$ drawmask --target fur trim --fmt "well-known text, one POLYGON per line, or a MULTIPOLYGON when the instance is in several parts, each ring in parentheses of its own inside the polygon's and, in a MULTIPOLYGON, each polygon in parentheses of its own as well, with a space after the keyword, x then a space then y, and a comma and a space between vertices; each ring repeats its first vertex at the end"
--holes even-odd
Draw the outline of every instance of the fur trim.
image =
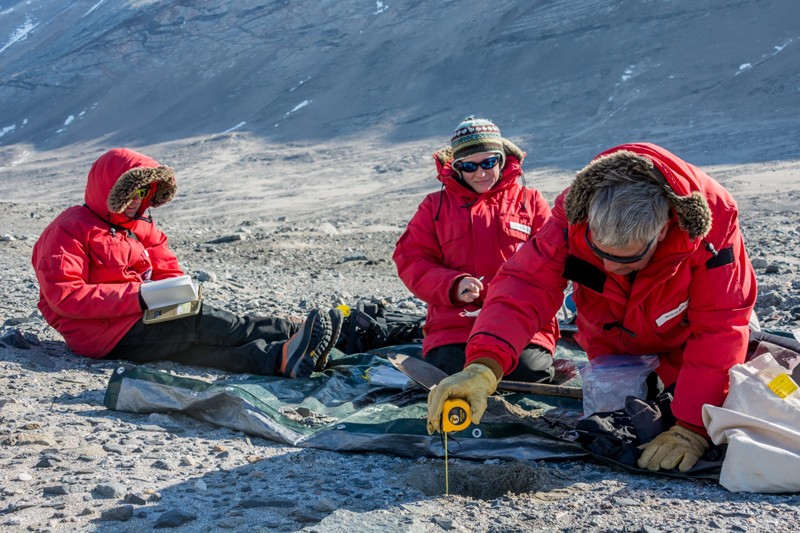
POLYGON ((155 193, 150 197, 149 202, 150 207, 159 207, 169 202, 175 195, 177 188, 174 171, 170 167, 159 166, 157 167, 139 167, 131 169, 121 175, 112 188, 108 196, 107 205, 110 212, 117 213, 122 213, 128 206, 135 190, 153 183, 158 183, 155 193))
POLYGON ((679 226, 689 234, 690 240, 706 236, 710 231, 712 222, 711 211, 706 199, 700 192, 694 191, 688 196, 678 196, 669 185, 664 177, 650 159, 630 151, 621 150, 596 159, 578 172, 565 199, 565 210, 569 224, 576 224, 587 220, 589 207, 598 184, 612 176, 622 181, 650 181, 663 188, 669 203, 678 218, 679 226))
MULTIPOLYGON (((513 156, 522 163, 525 156, 525 152, 512 142, 504 138, 503 137, 502 142, 505 154, 513 156)), ((453 153, 451 147, 448 146, 436 151, 434 155, 439 162, 443 165, 449 162, 453 161, 453 153)))

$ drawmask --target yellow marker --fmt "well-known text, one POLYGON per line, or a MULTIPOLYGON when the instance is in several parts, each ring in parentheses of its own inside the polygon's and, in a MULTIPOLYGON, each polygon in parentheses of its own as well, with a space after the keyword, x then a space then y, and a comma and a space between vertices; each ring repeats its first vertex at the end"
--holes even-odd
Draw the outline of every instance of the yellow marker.
POLYGON ((790 395, 798 389, 798 385, 794 381, 787 373, 781 373, 768 383, 768 387, 779 397, 783 399, 790 395))
POLYGON ((442 430, 444 434, 445 462, 445 475, 446 495, 449 495, 448 447, 447 436, 449 432, 464 430, 471 422, 469 405, 465 400, 459 399, 451 399, 445 401, 443 410, 442 421, 442 430))

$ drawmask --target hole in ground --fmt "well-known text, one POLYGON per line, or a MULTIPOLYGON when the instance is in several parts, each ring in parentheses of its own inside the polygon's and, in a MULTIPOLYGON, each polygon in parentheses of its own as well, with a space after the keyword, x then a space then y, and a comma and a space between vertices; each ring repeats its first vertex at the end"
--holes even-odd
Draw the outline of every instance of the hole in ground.
MULTIPOLYGON (((449 494, 485 500, 497 499, 510 492, 515 494, 539 491, 548 487, 553 481, 544 470, 521 463, 495 464, 476 464, 459 461, 449 466, 449 494)), ((436 464, 425 464, 415 465, 407 471, 404 477, 407 484, 428 496, 445 495, 445 476, 444 463, 441 461, 436 464)))

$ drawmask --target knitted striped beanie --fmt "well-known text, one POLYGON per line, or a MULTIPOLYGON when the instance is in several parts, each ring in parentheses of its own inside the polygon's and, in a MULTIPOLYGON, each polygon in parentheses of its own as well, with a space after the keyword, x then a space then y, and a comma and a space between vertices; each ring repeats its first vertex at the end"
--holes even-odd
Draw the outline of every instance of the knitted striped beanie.
POLYGON ((499 128, 489 120, 477 118, 473 116, 468 116, 460 123, 452 135, 451 140, 452 155, 454 160, 458 160, 472 155, 477 153, 488 152, 497 152, 504 153, 502 138, 499 128))

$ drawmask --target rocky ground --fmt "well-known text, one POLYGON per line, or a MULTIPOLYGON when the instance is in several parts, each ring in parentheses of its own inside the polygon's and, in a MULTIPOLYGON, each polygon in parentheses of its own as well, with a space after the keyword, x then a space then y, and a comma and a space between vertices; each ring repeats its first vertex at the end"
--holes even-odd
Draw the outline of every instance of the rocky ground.
MULTIPOLYGON (((456 460, 451 467, 452 496, 442 495, 442 460, 400 458, 377 454, 350 454, 294 448, 217 427, 180 415, 140 415, 107 410, 101 403, 114 362, 89 360, 68 353, 60 337, 43 322, 36 308, 37 284, 29 262, 32 246, 41 230, 64 206, 63 202, 36 203, 0 202, 0 321, 4 337, 0 350, 0 527, 4 531, 144 531, 152 529, 258 531, 646 531, 796 531, 800 522, 800 495, 734 494, 711 482, 678 480, 627 473, 588 461, 557 462, 472 462, 456 460)), ((185 224, 179 217, 157 214, 186 272, 203 282, 206 301, 238 313, 301 314, 308 308, 380 297, 412 312, 425 311, 397 280, 391 258, 394 243, 422 195, 414 194, 403 200, 399 209, 384 210, 379 200, 361 210, 324 209, 318 212, 254 214, 215 212, 212 206, 202 224, 185 224)), ((793 330, 800 315, 800 212, 794 192, 752 194, 742 189, 742 224, 761 288, 757 309, 764 327, 793 330)), ((224 376, 217 372, 166 363, 157 367, 210 381, 224 376)), ((720 172, 732 188, 755 180, 731 169, 720 172)))

